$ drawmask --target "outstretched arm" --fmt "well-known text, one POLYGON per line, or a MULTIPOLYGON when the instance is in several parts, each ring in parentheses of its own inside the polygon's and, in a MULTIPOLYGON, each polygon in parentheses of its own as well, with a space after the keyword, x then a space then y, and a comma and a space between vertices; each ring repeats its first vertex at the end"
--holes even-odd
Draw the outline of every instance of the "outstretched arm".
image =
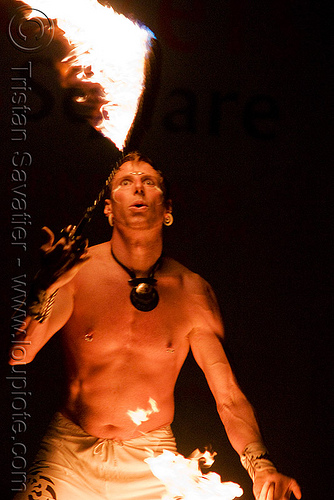
POLYGON ((43 228, 47 238, 46 242, 41 248, 42 257, 41 267, 34 279, 26 303, 26 318, 17 330, 15 339, 10 350, 9 365, 27 363, 33 360, 36 354, 45 344, 67 321, 72 314, 73 306, 73 292, 71 281, 80 268, 87 260, 87 242, 79 238, 74 239, 70 237, 72 229, 70 225, 63 233, 61 238, 54 244, 54 234, 47 227, 43 228))
POLYGON ((217 303, 210 286, 204 283, 202 287, 202 293, 197 292, 194 301, 196 323, 189 337, 190 345, 196 361, 203 371, 216 401, 217 409, 231 444, 240 456, 242 463, 249 473, 253 481, 253 492, 257 500, 288 500, 292 492, 299 500, 301 496, 301 491, 296 481, 277 472, 276 468, 268 458, 253 408, 239 387, 223 348, 221 341, 223 334, 223 328, 217 303))

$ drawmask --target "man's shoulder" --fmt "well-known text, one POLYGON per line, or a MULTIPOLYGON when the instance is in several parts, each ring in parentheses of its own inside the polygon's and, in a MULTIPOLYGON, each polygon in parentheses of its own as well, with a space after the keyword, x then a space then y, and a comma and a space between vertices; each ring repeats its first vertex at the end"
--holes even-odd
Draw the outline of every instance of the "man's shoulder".
POLYGON ((89 246, 87 250, 90 257, 97 258, 103 258, 108 257, 111 255, 110 248, 110 240, 106 242, 101 243, 91 246, 89 246))
POLYGON ((210 286, 207 281, 203 278, 197 273, 191 270, 184 265, 172 258, 168 257, 165 258, 166 266, 166 272, 169 274, 174 275, 184 282, 184 284, 190 286, 188 287, 196 286, 196 289, 205 289, 210 286))
POLYGON ((170 264, 171 268, 174 269, 174 275, 179 276, 178 291, 179 289, 191 316, 192 327, 199 330, 207 330, 209 325, 211 325, 211 330, 217 333, 222 332, 222 324, 219 306, 214 292, 210 284, 201 276, 197 273, 192 271, 175 260, 171 259, 170 264))
POLYGON ((88 251, 93 252, 98 252, 107 248, 111 249, 110 248, 110 241, 111 240, 107 241, 94 245, 88 247, 88 251))
POLYGON ((92 276, 100 274, 101 269, 105 270, 106 265, 105 265, 109 258, 111 261, 110 246, 109 241, 104 243, 98 244, 87 248, 87 256, 88 258, 84 264, 80 269, 74 278, 74 282, 80 283, 86 279, 91 279, 92 276))

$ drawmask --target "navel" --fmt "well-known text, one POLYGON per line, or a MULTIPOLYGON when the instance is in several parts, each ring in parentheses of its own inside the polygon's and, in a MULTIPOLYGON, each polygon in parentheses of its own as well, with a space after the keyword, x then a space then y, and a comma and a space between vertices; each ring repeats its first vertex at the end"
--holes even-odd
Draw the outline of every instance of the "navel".
POLYGON ((172 342, 169 342, 167 346, 167 350, 166 348, 167 353, 173 354, 175 352, 175 348, 174 350, 172 342))
POLYGON ((93 332, 90 328, 85 335, 84 339, 88 342, 92 342, 94 338, 93 332))

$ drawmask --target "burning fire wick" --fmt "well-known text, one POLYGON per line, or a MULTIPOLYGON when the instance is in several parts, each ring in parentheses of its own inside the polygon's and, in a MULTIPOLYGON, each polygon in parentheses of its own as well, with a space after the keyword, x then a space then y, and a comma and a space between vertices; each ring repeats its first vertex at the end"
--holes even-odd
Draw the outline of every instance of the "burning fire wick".
POLYGON ((145 70, 155 37, 149 29, 114 11, 111 6, 104 6, 96 0, 33 0, 34 8, 30 14, 25 14, 28 20, 33 18, 36 9, 49 18, 56 20, 56 25, 70 45, 70 51, 59 66, 65 87, 78 87, 84 93, 74 98, 75 102, 92 106, 96 112, 88 122, 113 142, 119 150, 123 150, 126 144, 127 137, 136 116, 145 85, 145 70))
POLYGON ((213 472, 203 475, 200 469, 200 461, 205 462, 204 466, 208 467, 212 465, 215 455, 207 451, 204 454, 197 450, 191 454, 191 458, 187 459, 181 455, 164 450, 163 453, 155 457, 150 457, 145 460, 149 465, 154 475, 164 483, 166 487, 167 493, 161 500, 232 500, 236 497, 240 497, 243 493, 242 489, 238 484, 231 482, 221 482, 220 476, 213 472))
POLYGON ((127 414, 131 419, 137 426, 141 425, 141 423, 148 420, 150 415, 153 413, 158 413, 159 411, 156 401, 152 398, 149 398, 149 403, 151 407, 151 408, 147 410, 138 408, 136 411, 128 410, 127 414))

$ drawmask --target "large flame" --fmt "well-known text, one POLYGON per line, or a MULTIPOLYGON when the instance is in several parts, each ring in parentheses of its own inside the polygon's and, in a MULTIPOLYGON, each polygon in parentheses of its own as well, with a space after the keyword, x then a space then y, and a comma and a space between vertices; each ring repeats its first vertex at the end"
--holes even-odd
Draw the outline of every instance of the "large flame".
POLYGON ((149 464, 154 475, 164 483, 168 492, 161 500, 173 500, 177 499, 188 500, 232 500, 236 497, 240 497, 243 493, 242 489, 238 484, 231 482, 222 482, 219 474, 212 472, 203 475, 199 466, 199 459, 206 456, 198 452, 193 454, 193 458, 187 459, 180 454, 175 454, 165 449, 162 454, 154 457, 150 457, 144 460, 149 464))
POLYGON ((75 70, 76 78, 82 82, 87 82, 100 85, 104 90, 103 103, 100 109, 101 121, 94 126, 105 136, 111 139, 121 151, 124 147, 127 136, 135 117, 144 87, 145 69, 146 58, 154 35, 150 30, 135 23, 124 16, 115 12, 111 7, 102 6, 97 0, 33 0, 33 8, 42 11, 49 19, 56 19, 58 27, 64 32, 64 36, 73 48, 70 53, 62 62, 75 70))
MULTIPOLYGON (((211 472, 206 474, 202 474, 201 470, 210 468, 214 462, 215 452, 212 453, 207 450, 202 453, 197 449, 186 459, 183 455, 165 450, 159 455, 150 457, 145 460, 149 465, 154 475, 164 483, 166 487, 167 493, 161 500, 231 500, 242 495, 243 491, 238 484, 231 482, 221 482, 221 478, 217 473, 211 472)), ((134 411, 128 409, 127 414, 135 424, 139 426, 143 422, 148 420, 151 414, 159 412, 156 401, 150 397, 149 402, 150 408, 146 410, 142 408, 138 408, 134 411)))

